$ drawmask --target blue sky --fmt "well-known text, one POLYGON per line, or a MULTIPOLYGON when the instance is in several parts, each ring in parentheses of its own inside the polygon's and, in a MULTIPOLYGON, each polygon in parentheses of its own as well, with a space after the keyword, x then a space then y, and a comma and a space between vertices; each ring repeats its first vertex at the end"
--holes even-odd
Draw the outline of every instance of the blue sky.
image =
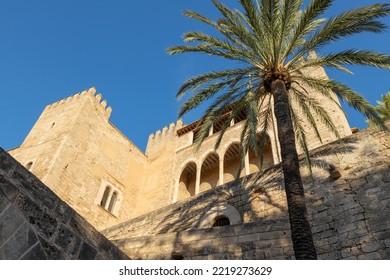
MULTIPOLYGON (((154 132, 175 121, 180 104, 175 98, 176 91, 187 78, 205 71, 221 68, 222 62, 207 56, 189 54, 172 56, 166 55, 166 48, 173 45, 182 44, 181 36, 184 32, 194 30, 207 30, 203 25, 182 16, 182 10, 191 9, 215 18, 217 14, 208 0, 131 1, 127 0, 37 0, 0 0, 0 93, 1 99, 0 122, 0 148, 9 149, 20 145, 46 105, 94 86, 101 93, 113 110, 110 121, 144 151, 149 134, 154 132)), ((353 67, 354 76, 333 72, 328 72, 331 78, 339 79, 366 97, 374 105, 383 93, 390 91, 390 71, 353 67)), ((390 31, 379 35, 366 34, 355 36, 332 46, 337 49, 349 48, 370 49, 390 54, 390 31)), ((337 0, 328 15, 336 14, 344 10, 377 2, 368 0, 343 1, 337 0)), ((350 125, 362 128, 366 126, 363 116, 345 107, 350 125)), ((184 117, 185 123, 190 123, 201 115, 199 111, 184 117)), ((236 6, 237 0, 222 1, 230 6, 236 6)), ((390 27, 390 16, 382 20, 390 27)))

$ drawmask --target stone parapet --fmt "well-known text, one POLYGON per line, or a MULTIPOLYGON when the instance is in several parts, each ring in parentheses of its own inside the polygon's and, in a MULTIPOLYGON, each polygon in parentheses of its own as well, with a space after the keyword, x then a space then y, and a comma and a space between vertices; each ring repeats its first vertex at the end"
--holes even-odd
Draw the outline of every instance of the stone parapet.
POLYGON ((129 258, 64 202, 57 197, 53 192, 3 150, 0 147, 0 259, 12 260, 18 259, 124 259, 129 258))

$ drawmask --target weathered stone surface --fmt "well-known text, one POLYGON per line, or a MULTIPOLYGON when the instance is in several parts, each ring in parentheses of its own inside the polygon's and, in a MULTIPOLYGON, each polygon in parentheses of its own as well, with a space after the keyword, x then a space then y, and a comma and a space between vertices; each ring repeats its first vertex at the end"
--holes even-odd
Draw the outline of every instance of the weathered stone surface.
POLYGON ((24 223, 25 223, 25 219, 17 210, 12 204, 9 204, 7 208, 0 214, 0 245, 18 230, 20 226, 24 223))
POLYGON ((78 258, 78 259, 83 260, 91 260, 95 259, 97 252, 98 251, 87 243, 84 243, 81 248, 78 258))
POLYGON ((0 259, 75 259, 79 258, 88 259, 94 259, 99 251, 99 259, 128 259, 128 257, 120 251, 102 235, 58 198, 34 176, 28 172, 0 148, 0 157, 7 163, 14 162, 4 166, 0 163, 0 173, 2 177, 0 189, 0 259), (42 195, 36 195, 37 191, 48 194, 47 200, 42 198, 42 195))
MULTIPOLYGON (((48 106, 20 148, 11 152, 23 165, 34 160, 29 173, 0 149, 0 195, 4 214, 11 203, 21 214, 39 241, 24 253, 39 258, 41 250, 48 259, 67 259, 77 258, 88 259, 125 258, 115 247, 90 224, 95 226, 130 256, 137 259, 159 258, 169 259, 179 251, 185 259, 238 259, 242 258, 293 259, 290 237, 287 207, 281 172, 278 165, 260 172, 253 154, 247 154, 240 180, 234 180, 232 164, 225 156, 235 152, 233 144, 238 141, 243 123, 236 123, 227 130, 226 137, 218 150, 213 149, 217 134, 210 135, 198 151, 194 152, 192 141, 195 131, 189 126, 182 130, 182 124, 172 125, 150 137, 146 153, 141 151, 108 121, 110 113, 100 102, 100 96, 87 92, 48 106), (215 207, 227 205, 236 210, 238 218, 236 224, 220 228, 202 228, 202 220, 207 215, 212 215, 215 207), (109 212, 107 205, 101 205, 103 194, 108 187, 110 198, 116 191, 119 203, 109 212), (54 192, 45 187, 35 176, 42 179, 54 192), (181 177, 191 173, 185 184, 181 177), (216 186, 222 181, 227 184, 216 186)), ((370 129, 336 141, 322 124, 319 129, 325 143, 330 143, 323 146, 309 133, 309 141, 314 161, 320 163, 313 168, 313 182, 307 169, 302 167, 309 217, 320 259, 360 258, 374 259, 387 257, 386 236, 390 229, 388 214, 390 207, 389 182, 390 135, 370 129), (336 180, 329 176, 329 166, 335 166, 342 176, 336 180)), ((270 130, 270 150, 267 154, 268 166, 280 161, 276 133, 270 130)), ((343 136, 350 135, 349 127, 342 115, 334 113, 343 136)), ((4 228, 4 233, 10 232, 9 228, 4 228)), ((229 214, 221 211, 220 216, 229 214)))
POLYGON ((46 260, 47 258, 44 251, 41 246, 40 243, 36 243, 33 247, 31 247, 29 251, 24 254, 21 259, 24 260, 46 260))

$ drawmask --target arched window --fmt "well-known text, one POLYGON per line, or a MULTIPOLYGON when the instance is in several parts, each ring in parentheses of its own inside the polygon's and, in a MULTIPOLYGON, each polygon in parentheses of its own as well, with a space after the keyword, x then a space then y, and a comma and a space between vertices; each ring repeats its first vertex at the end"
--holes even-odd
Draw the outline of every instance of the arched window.
POLYGON ((213 152, 208 155, 203 162, 202 166, 201 167, 200 188, 200 192, 202 192, 215 187, 218 185, 219 179, 219 157, 217 153, 213 152))
POLYGON ((230 205, 217 205, 219 206, 212 207, 203 217, 200 222, 198 227, 199 229, 213 227, 218 227, 231 225, 235 225, 241 223, 241 218, 240 214, 236 208, 230 205))
POLYGON ((108 185, 105 189, 104 193, 101 200, 100 205, 100 207, 101 205, 104 209, 107 203, 108 198, 110 193, 110 188, 108 185))
POLYGON ((220 216, 216 218, 213 225, 211 226, 214 227, 221 227, 230 225, 230 219, 225 216, 220 216))
POLYGON ((248 155, 249 157, 249 172, 250 174, 256 172, 262 171, 267 168, 273 165, 274 165, 273 159, 273 155, 270 138, 267 134, 259 134, 261 133, 257 134, 257 139, 259 146, 256 151, 252 149, 250 150, 248 155), (261 156, 261 147, 263 149, 263 153, 261 156))
POLYGON ((118 195, 116 191, 114 191, 111 197, 111 199, 107 210, 110 212, 114 212, 113 211, 115 208, 116 200, 117 202, 117 197, 118 195))
POLYGON ((98 205, 115 216, 117 216, 119 212, 119 208, 121 201, 121 191, 111 183, 107 181, 103 180, 102 181, 98 195, 95 201, 98 205))
POLYGON ((180 177, 179 181, 178 200, 179 201, 195 195, 196 176, 197 170, 196 162, 190 161, 183 170, 180 177))
POLYGON ((27 170, 30 170, 33 164, 33 162, 31 161, 27 163, 25 167, 27 170))
POLYGON ((239 143, 232 143, 226 151, 224 157, 224 183, 227 183, 233 181, 239 174, 239 177, 245 176, 245 169, 243 165, 241 163, 242 152, 239 143))

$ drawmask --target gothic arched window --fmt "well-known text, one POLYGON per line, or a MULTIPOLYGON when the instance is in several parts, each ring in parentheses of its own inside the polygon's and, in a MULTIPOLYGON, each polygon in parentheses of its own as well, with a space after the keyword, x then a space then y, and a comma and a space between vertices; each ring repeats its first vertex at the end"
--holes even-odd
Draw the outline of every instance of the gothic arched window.
POLYGON ((115 216, 117 216, 118 215, 119 207, 121 199, 121 194, 120 190, 111 183, 107 181, 103 180, 99 191, 98 196, 95 201, 101 207, 115 216))
POLYGON ((27 170, 30 170, 33 164, 33 162, 31 161, 27 163, 25 167, 27 170))
POLYGON ((109 186, 106 187, 101 200, 100 205, 101 206, 104 208, 106 208, 106 206, 110 192, 110 190, 111 190, 109 186))
POLYGON ((107 210, 110 212, 113 212, 114 208, 115 210, 115 206, 117 199, 117 197, 118 195, 116 191, 114 191, 111 197, 109 205, 107 210))

